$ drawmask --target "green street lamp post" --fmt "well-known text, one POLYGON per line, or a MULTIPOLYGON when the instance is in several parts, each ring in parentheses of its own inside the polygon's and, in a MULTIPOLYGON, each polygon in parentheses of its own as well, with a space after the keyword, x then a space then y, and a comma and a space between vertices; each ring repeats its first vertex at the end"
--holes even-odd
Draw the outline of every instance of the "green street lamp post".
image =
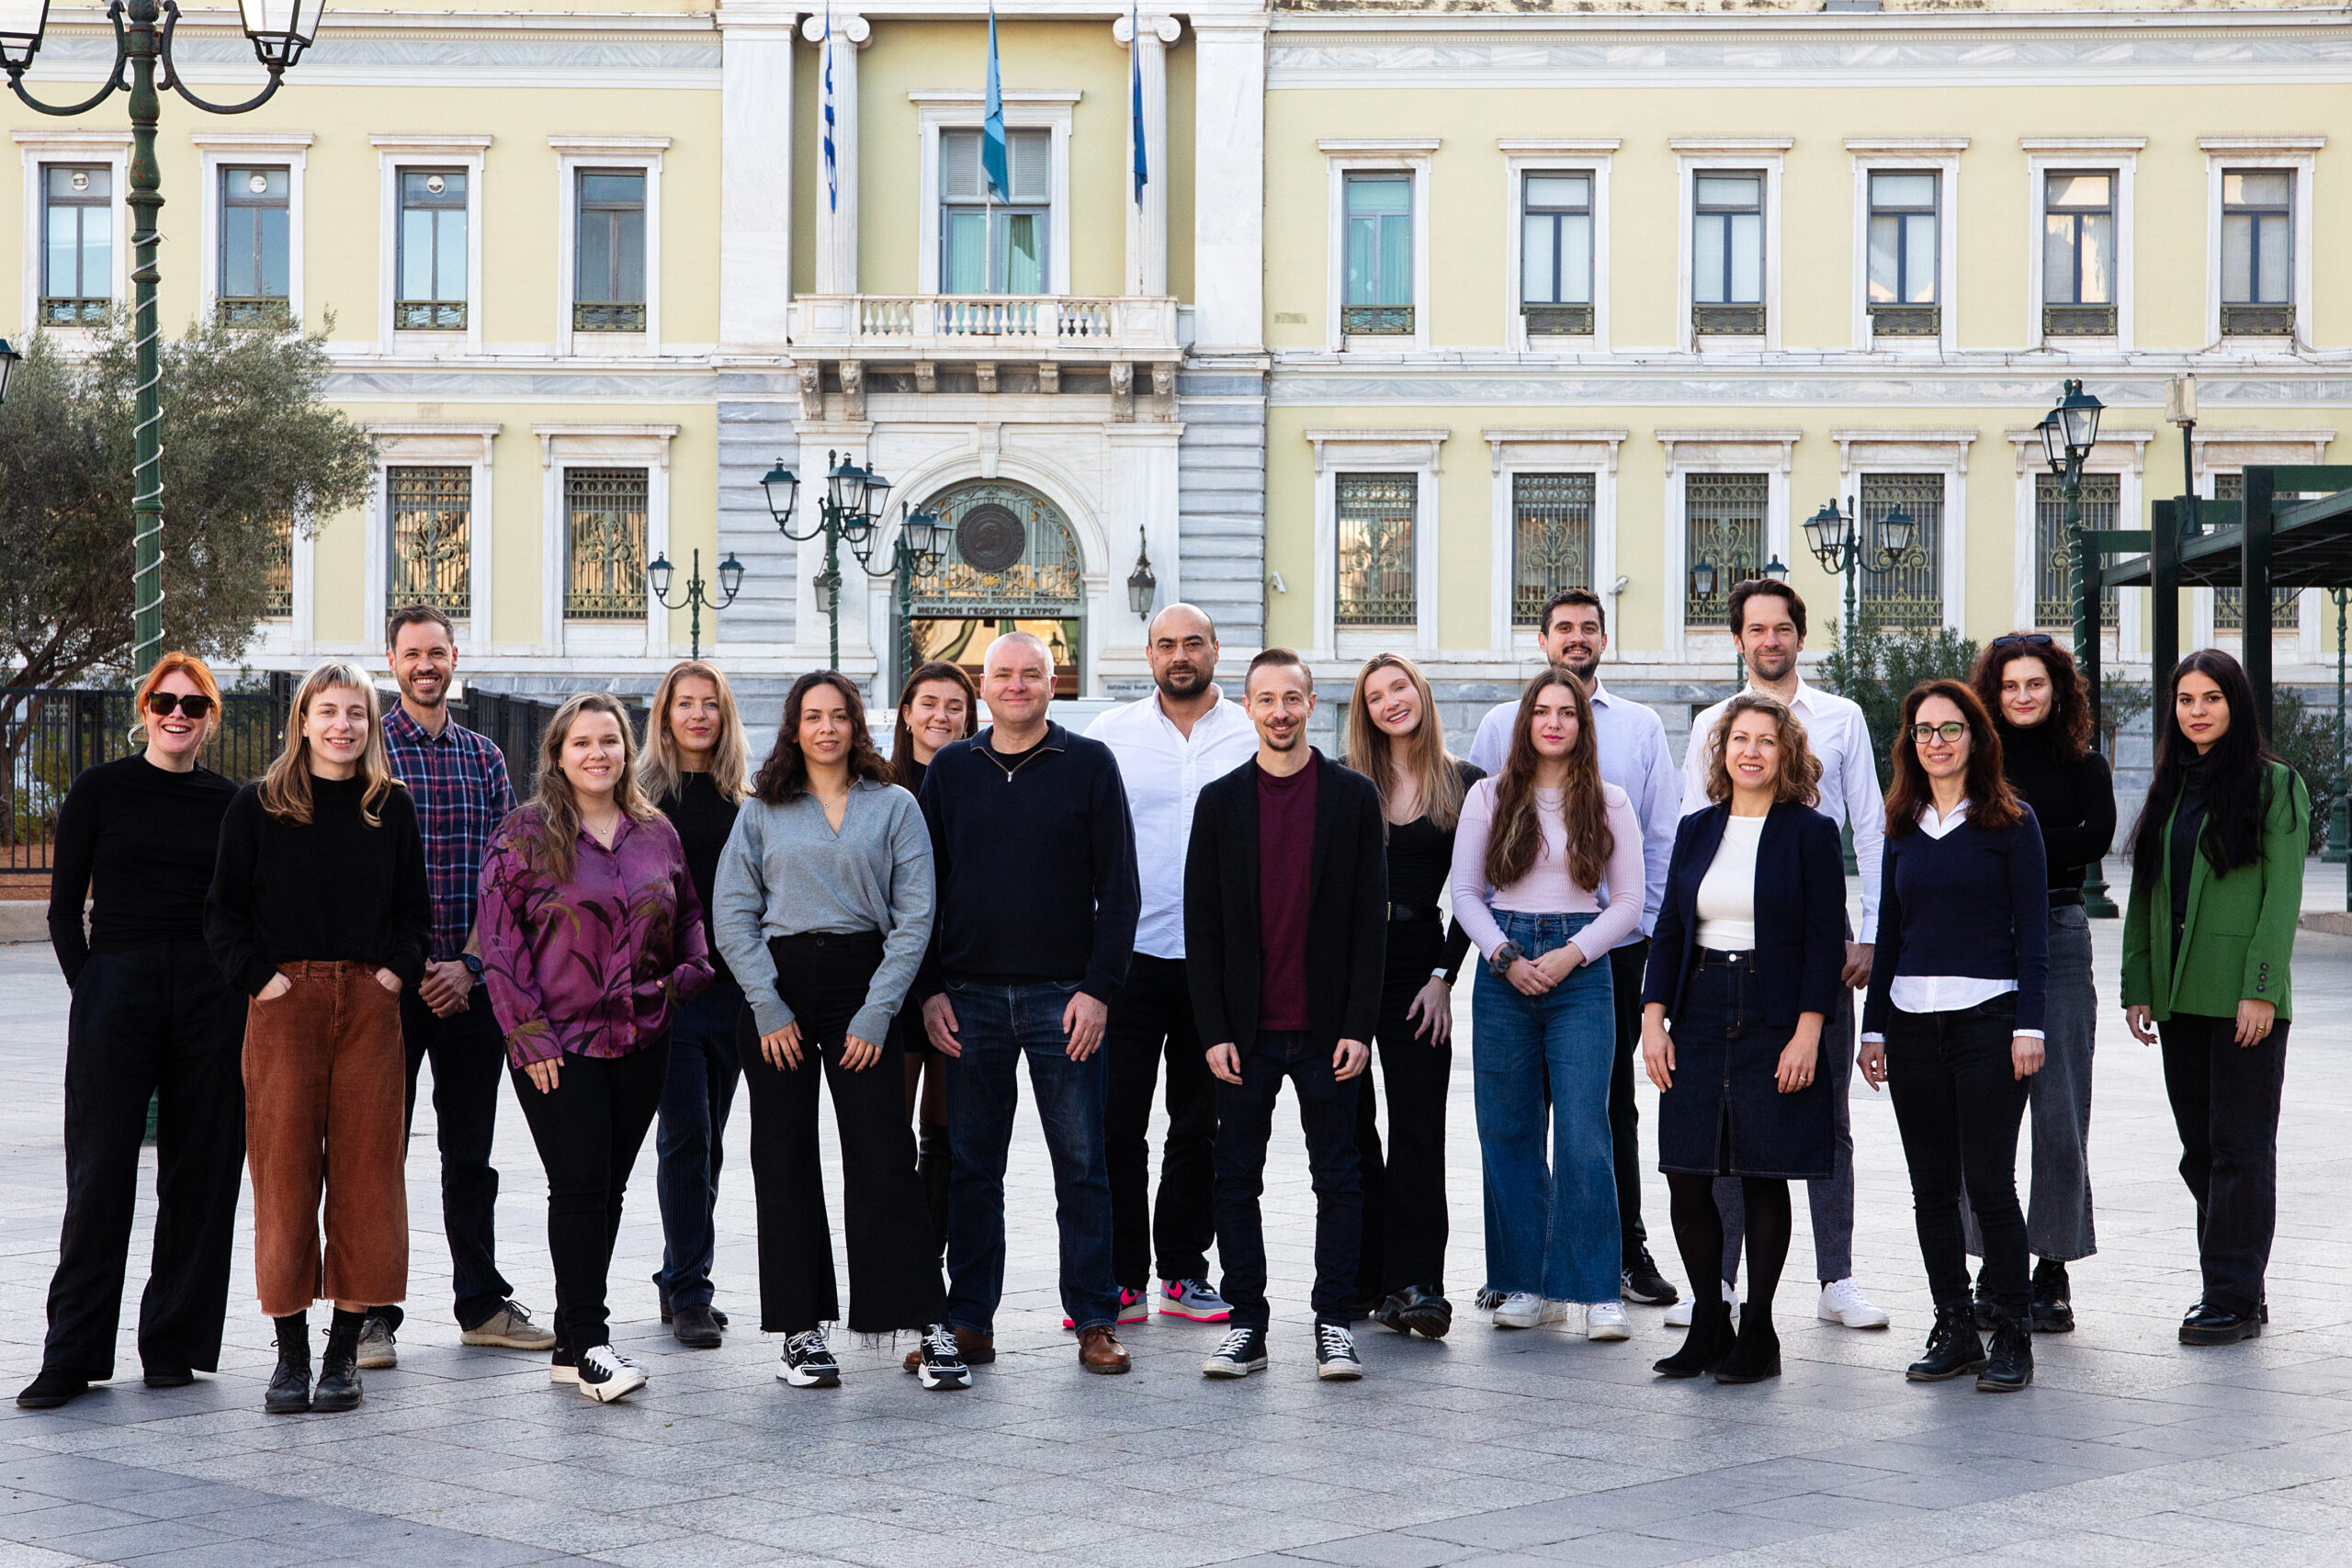
POLYGON ((839 547, 846 541, 860 570, 871 580, 892 579, 899 628, 899 660, 910 670, 913 663, 912 587, 915 577, 937 574, 944 556, 947 525, 933 513, 901 505, 900 526, 891 539, 885 563, 877 570, 874 565, 892 483, 872 468, 858 467, 844 454, 828 452, 827 490, 818 497, 818 519, 806 532, 795 533, 790 525, 800 481, 781 461, 762 479, 771 513, 784 536, 799 543, 822 536, 825 541, 825 568, 810 583, 816 607, 829 617, 830 667, 839 669, 839 622, 842 578, 839 547))
MULTIPOLYGON (((2352 799, 2347 799, 2347 791, 2352 791, 2352 776, 2346 776, 2346 603, 2352 600, 2352 588, 2338 586, 2326 590, 2337 611, 2337 660, 2335 778, 2329 822, 2321 858, 2326 863, 2352 864, 2352 799)), ((2347 873, 2346 908, 2352 910, 2352 873, 2347 873)))
MULTIPOLYGON (((2081 482, 2084 465, 2095 446, 2103 403, 2085 390, 2081 379, 2064 381, 2060 400, 2039 425, 2048 467, 2061 485, 2064 507, 2064 527, 2069 551, 2075 612, 2072 649, 2086 687, 2094 739, 2100 734, 2100 651, 2091 626, 2092 599, 2087 588, 2100 569, 2094 540, 2082 522, 2081 482)), ((2085 911, 2090 919, 2112 919, 2120 913, 2109 896, 2101 861, 2088 866, 2084 887, 2085 911)))
POLYGON ((136 391, 132 514, 134 552, 134 668, 147 668, 160 652, 163 639, 161 430, 157 284, 158 215, 164 204, 155 149, 160 116, 159 88, 170 89, 198 109, 224 116, 254 110, 275 95, 285 73, 314 42, 322 11, 321 0, 240 0, 243 28, 269 80, 260 92, 245 103, 212 104, 190 91, 175 67, 172 40, 181 15, 176 0, 113 0, 107 14, 116 34, 116 59, 104 85, 85 101, 62 107, 43 103, 26 90, 22 79, 44 39, 51 0, 0 0, 0 63, 17 97, 40 113, 63 118, 78 117, 98 107, 118 91, 128 92, 133 144, 127 204, 132 214, 136 391))
POLYGON ((720 597, 709 596, 708 584, 700 572, 698 547, 692 552, 690 572, 684 599, 674 604, 667 598, 674 570, 665 556, 658 557, 648 568, 649 591, 654 600, 667 609, 690 608, 690 658, 699 661, 699 637, 702 608, 708 606, 715 613, 731 604, 740 592, 745 569, 731 552, 718 564, 720 597))
POLYGON ((1877 577, 1922 564, 1925 558, 1916 521, 1898 505, 1867 526, 1860 522, 1858 509, 1843 512, 1834 497, 1803 525, 1809 548, 1825 570, 1844 581, 1844 615, 1839 637, 1849 650, 1858 615, 1858 583, 1862 571, 1877 577))

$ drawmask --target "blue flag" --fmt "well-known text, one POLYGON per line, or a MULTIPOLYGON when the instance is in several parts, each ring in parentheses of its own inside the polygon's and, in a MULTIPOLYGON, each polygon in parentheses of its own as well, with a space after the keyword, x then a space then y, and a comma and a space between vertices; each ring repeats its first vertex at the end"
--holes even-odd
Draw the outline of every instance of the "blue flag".
POLYGON ((996 21, 992 4, 989 12, 984 118, 980 155, 986 181, 999 199, 1011 200, 1007 140, 1003 114, 996 21))
POLYGON ((822 55, 821 111, 821 142, 830 210, 838 211, 838 186, 835 139, 835 98, 831 64, 830 11, 829 5, 824 15, 822 55))
POLYGON ((1140 75, 1141 36, 1139 22, 1139 7, 1131 8, 1131 115, 1133 198, 1136 206, 1142 207, 1145 186, 1148 182, 1144 116, 1143 90, 1140 75))

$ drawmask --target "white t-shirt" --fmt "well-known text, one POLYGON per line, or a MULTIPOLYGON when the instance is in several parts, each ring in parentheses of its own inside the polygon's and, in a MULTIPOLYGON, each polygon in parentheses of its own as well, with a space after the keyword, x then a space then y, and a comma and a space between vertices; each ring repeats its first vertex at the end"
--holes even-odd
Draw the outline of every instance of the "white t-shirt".
POLYGON ((1757 856, 1765 818, 1731 816, 1726 820, 1724 837, 1696 895, 1696 946, 1721 952, 1752 952, 1756 944, 1755 896, 1757 856))

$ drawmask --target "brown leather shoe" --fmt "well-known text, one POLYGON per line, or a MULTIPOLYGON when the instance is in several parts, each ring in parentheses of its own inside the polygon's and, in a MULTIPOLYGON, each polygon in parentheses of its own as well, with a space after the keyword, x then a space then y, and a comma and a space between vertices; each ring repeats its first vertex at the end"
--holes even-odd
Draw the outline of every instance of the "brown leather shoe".
POLYGON ((1085 1329, 1080 1334, 1079 1358, 1081 1368, 1087 1371, 1101 1374, 1125 1374, 1132 1369, 1131 1355, 1120 1343, 1113 1327, 1106 1325, 1085 1329))
MULTIPOLYGON (((993 1336, 957 1326, 953 1330, 960 1356, 967 1365, 991 1365, 996 1359, 993 1336)), ((910 1374, 917 1373, 921 1368, 921 1349, 919 1345, 916 1349, 909 1352, 902 1361, 903 1370, 910 1374)))

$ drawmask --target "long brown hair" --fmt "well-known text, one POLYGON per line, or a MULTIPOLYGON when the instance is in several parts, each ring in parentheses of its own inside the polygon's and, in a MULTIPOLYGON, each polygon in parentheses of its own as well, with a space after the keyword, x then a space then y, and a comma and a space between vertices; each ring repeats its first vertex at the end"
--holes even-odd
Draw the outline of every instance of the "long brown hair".
POLYGON ((616 804, 633 822, 643 824, 659 814, 645 794, 639 778, 639 754, 633 726, 626 708, 616 696, 601 692, 582 692, 567 699, 549 720, 542 739, 532 800, 521 809, 535 814, 543 831, 530 852, 534 869, 560 883, 571 880, 577 867, 577 840, 581 827, 576 795, 560 763, 570 728, 585 714, 595 713, 611 716, 618 727, 622 743, 622 765, 614 793, 616 804))
POLYGON ((1372 780, 1387 821, 1395 784, 1394 750, 1401 744, 1419 805, 1432 826, 1442 832, 1451 831, 1458 821, 1464 789, 1458 762, 1445 748, 1442 726, 1426 679, 1412 661, 1398 654, 1383 652, 1366 662, 1356 680, 1350 707, 1346 747, 1348 766, 1372 780), (1371 678, 1389 668, 1403 672, 1418 694, 1421 719, 1410 735, 1396 739, 1381 729, 1369 714, 1365 692, 1371 678))
POLYGON ((1817 806, 1822 765, 1811 750, 1804 728, 1786 705, 1769 693, 1749 689, 1734 695, 1713 728, 1710 739, 1713 752, 1705 787, 1707 799, 1719 804, 1729 800, 1734 791, 1727 761, 1728 740, 1733 725, 1739 716, 1750 713, 1769 716, 1775 724, 1779 761, 1774 802, 1817 806))
POLYGON ((894 782, 911 791, 917 786, 916 770, 924 765, 916 761, 910 728, 905 715, 921 685, 935 682, 956 684, 967 699, 962 738, 969 738, 977 733, 979 700, 968 673, 953 661, 934 660, 917 665, 902 685, 894 712, 894 737, 889 762, 894 782))
POLYGON ((2060 761, 2070 763, 2079 760, 2093 743, 2093 728, 2086 684, 2070 650, 2041 633, 2012 633, 1989 644, 1977 658, 1970 677, 1972 687, 1997 723, 2006 723, 2000 702, 2000 687, 2008 663, 2025 658, 2042 662, 2052 683, 2052 710, 2037 728, 2050 732, 2060 761), (2042 639, 2028 643, 2027 637, 2042 639))
POLYGON ((831 688, 841 695, 850 718, 851 740, 846 760, 851 778, 886 785, 894 782, 889 764, 883 760, 871 742, 861 695, 847 676, 832 670, 819 670, 800 676, 789 690, 775 745, 752 783, 753 795, 772 806, 788 803, 808 792, 808 769, 797 737, 808 694, 820 686, 831 688))
POLYGON ((1897 839, 1917 829, 1918 816, 1933 800, 1931 784, 1911 734, 1918 712, 1928 699, 1942 696, 1957 707, 1970 728, 1970 745, 1965 767, 1964 792, 1971 823, 1992 831, 2006 830, 2019 822, 2023 808, 2003 773, 2001 743, 1987 709, 1973 689, 1959 680, 1947 678, 1920 682, 1905 698, 1894 744, 1894 779, 1886 802, 1886 836, 1897 839))
POLYGON ((310 708, 323 691, 343 686, 364 694, 367 705, 367 739, 356 772, 365 784, 361 806, 363 821, 370 828, 382 825, 379 807, 399 782, 392 773, 382 733, 380 702, 368 673, 354 663, 337 660, 320 664, 306 676, 290 706, 282 749, 267 768, 258 790, 259 803, 271 817, 304 827, 312 823, 311 761, 308 740, 301 731, 310 708))
POLYGON ((710 682, 717 693, 721 720, 711 750, 709 777, 719 793, 729 804, 739 804, 748 792, 750 772, 748 748, 735 698, 724 675, 707 661, 692 660, 675 663, 662 678, 649 708, 640 771, 640 785, 648 798, 659 802, 681 787, 683 780, 682 750, 671 727, 670 711, 679 684, 688 678, 710 682))
POLYGON ((1571 675, 1549 668, 1531 680, 1522 694, 1506 761, 1495 790, 1495 802, 1483 871, 1488 885, 1499 890, 1517 882, 1533 868, 1543 850, 1535 782, 1540 760, 1532 738, 1533 703, 1542 693, 1555 687, 1571 692, 1579 728, 1567 755, 1561 811, 1572 875, 1579 886, 1600 888, 1615 845, 1603 793, 1591 707, 1584 685, 1571 675))

